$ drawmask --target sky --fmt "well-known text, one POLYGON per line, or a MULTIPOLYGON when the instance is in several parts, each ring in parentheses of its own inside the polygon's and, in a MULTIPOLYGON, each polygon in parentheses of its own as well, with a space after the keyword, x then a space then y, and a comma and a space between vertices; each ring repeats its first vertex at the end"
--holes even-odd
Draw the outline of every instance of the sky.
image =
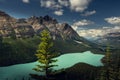
POLYGON ((107 33, 114 32, 119 32, 120 30, 120 9, 119 11, 120 5, 120 0, 0 0, 0 10, 1 10, 16 18, 27 18, 34 15, 35 16, 43 16, 47 15, 52 16, 52 17, 57 19, 58 21, 62 23, 66 22, 70 24, 73 28, 73 29, 77 31, 79 35, 86 37, 90 37, 88 36, 94 37, 104 35, 107 33))

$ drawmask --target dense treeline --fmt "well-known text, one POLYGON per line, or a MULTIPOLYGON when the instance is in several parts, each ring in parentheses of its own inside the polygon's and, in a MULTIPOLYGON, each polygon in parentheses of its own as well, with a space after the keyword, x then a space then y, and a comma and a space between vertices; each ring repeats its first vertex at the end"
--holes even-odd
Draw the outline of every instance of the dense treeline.
POLYGON ((104 65, 100 71, 98 78, 95 79, 97 80, 120 80, 120 54, 112 53, 111 52, 109 48, 107 48, 107 51, 105 56, 103 60, 104 65))
POLYGON ((106 53, 104 59, 102 60, 103 62, 103 66, 99 67, 92 66, 84 63, 79 63, 67 69, 61 70, 62 71, 57 71, 51 75, 52 76, 48 79, 46 79, 35 75, 33 76, 38 78, 35 80, 120 80, 120 55, 115 53, 111 53, 110 49, 111 50, 109 47, 106 49, 106 53))
MULTIPOLYGON (((69 68, 64 70, 58 71, 52 74, 51 76, 55 78, 49 79, 47 80, 120 80, 120 54, 112 53, 110 52, 108 48, 105 56, 103 60, 104 66, 100 67, 95 67, 87 64, 81 63, 77 64, 69 68)), ((35 58, 34 53, 36 52, 37 46, 40 42, 40 37, 36 36, 32 37, 34 38, 22 38, 18 39, 4 38, 0 37, 0 66, 7 65, 9 65, 19 63, 23 63, 36 60, 36 56, 35 58)), ((40 79, 40 78, 37 80, 45 80, 44 78, 40 79)), ((25 80, 24 78, 21 80, 25 80)), ((28 80, 32 80, 31 78, 28 80)), ((5 79, 8 80, 10 79, 5 79)))
MULTIPOLYGON (((28 38, 14 38, 10 37, 4 38, 1 37, 1 41, 0 46, 1 47, 0 54, 0 66, 6 66, 15 64, 19 63, 23 63, 35 61, 36 59, 35 55, 34 55, 36 52, 38 45, 40 42, 40 36, 35 35, 35 36, 28 38)), ((55 45, 52 47, 54 48, 56 52, 60 52, 62 55, 62 53, 83 52, 87 50, 90 50, 90 48, 86 47, 75 42, 71 40, 63 40, 57 39, 59 40, 55 40, 53 41, 55 45)))
POLYGON ((34 53, 36 52, 37 45, 39 42, 39 38, 35 36, 36 37, 31 38, 27 38, 21 39, 23 38, 19 39, 4 38, 1 37, 0 46, 0 66, 6 66, 19 63, 23 63, 28 62, 35 61, 36 57, 35 59, 34 53))

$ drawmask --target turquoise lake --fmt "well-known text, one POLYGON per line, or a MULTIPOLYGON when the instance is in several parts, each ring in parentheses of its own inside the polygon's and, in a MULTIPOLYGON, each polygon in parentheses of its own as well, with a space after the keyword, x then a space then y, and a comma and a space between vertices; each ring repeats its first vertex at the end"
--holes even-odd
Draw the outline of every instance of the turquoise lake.
MULTIPOLYGON (((93 52, 88 51, 81 53, 71 53, 62 55, 56 58, 58 61, 59 62, 53 63, 58 65, 59 66, 52 68, 56 70, 63 68, 67 68, 72 66, 77 63, 81 62, 89 64, 95 66, 102 66, 103 64, 102 65, 101 60, 104 56, 105 55, 95 54, 91 53, 93 52)), ((17 79, 15 80, 20 80, 24 77, 28 78, 30 73, 36 73, 36 72, 32 70, 35 66, 36 64, 37 66, 38 62, 31 62, 33 63, 19 64, 6 67, 0 67, 0 80, 6 80, 7 78, 11 80, 17 79)))

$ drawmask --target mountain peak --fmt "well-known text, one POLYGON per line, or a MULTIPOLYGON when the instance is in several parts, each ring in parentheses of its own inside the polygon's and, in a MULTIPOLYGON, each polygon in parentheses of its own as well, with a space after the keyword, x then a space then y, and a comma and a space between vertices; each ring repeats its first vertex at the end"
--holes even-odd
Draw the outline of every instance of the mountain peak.
MULTIPOLYGON (((3 33, 1 34, 10 36, 11 32, 14 31, 15 31, 16 34, 14 35, 18 35, 22 37, 22 36, 26 36, 27 35, 28 36, 30 32, 30 36, 31 34, 35 35, 33 34, 38 34, 44 29, 48 29, 54 38, 55 37, 57 39, 65 39, 63 40, 68 39, 77 39, 79 36, 71 27, 68 23, 61 23, 60 25, 58 21, 57 23, 57 20, 52 17, 48 15, 42 16, 36 17, 38 16, 33 16, 27 19, 24 18, 20 19, 13 20, 12 17, 10 17, 9 15, 2 11, 0 11, 0 15, 3 16, 9 16, 8 18, 10 18, 9 20, 3 17, 2 18, 2 19, 6 19, 6 20, 3 25, 0 26, 1 28, 5 28, 4 24, 5 25, 10 25, 8 26, 10 27, 6 26, 8 29, 5 29, 7 33, 3 33), (10 31, 9 29, 8 31, 9 27, 11 28, 10 31), (24 33, 25 35, 21 35, 24 33)), ((3 23, 2 21, 1 24, 3 23)))
POLYGON ((47 15, 42 18, 46 21, 48 21, 53 20, 51 19, 53 18, 48 15, 47 15))
POLYGON ((1 16, 4 17, 11 17, 9 15, 4 12, 0 10, 0 18, 1 16))

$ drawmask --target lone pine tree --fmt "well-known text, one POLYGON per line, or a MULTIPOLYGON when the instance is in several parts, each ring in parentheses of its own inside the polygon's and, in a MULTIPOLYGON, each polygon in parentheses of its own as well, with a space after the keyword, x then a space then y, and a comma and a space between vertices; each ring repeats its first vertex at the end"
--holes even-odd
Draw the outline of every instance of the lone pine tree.
POLYGON ((52 69, 51 68, 55 66, 58 66, 56 65, 51 64, 55 62, 58 60, 52 59, 57 56, 57 53, 53 50, 53 46, 52 37, 50 36, 50 32, 46 30, 43 30, 41 33, 41 38, 40 39, 41 41, 39 45, 38 46, 37 53, 35 54, 38 60, 39 64, 35 66, 37 66, 37 67, 33 69, 38 72, 39 72, 43 71, 41 72, 45 72, 45 76, 47 79, 49 75, 52 71, 52 69))

